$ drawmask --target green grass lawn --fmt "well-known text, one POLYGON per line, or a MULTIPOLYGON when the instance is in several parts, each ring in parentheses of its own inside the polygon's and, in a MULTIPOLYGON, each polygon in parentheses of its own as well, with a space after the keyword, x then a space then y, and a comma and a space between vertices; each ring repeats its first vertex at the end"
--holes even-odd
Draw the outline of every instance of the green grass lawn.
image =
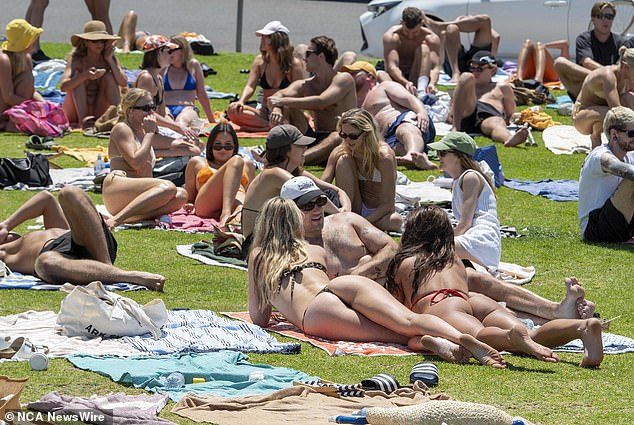
MULTIPOLYGON (((432 358, 439 365, 440 383, 432 393, 445 393, 458 400, 491 404, 540 424, 634 424, 634 355, 607 356, 599 370, 587 370, 577 367, 582 355, 560 354, 562 362, 549 365, 527 357, 506 354, 509 369, 500 371, 476 364, 454 365, 432 358)), ((623 315, 613 323, 610 331, 634 338, 634 321, 632 317, 633 253, 634 245, 584 244, 579 237, 576 202, 559 203, 503 187, 497 191, 500 224, 516 227, 526 238, 503 240, 502 261, 535 266, 538 272, 528 288, 550 299, 560 300, 564 293, 563 276, 575 275, 583 282, 589 299, 595 301, 603 319, 623 315)), ((117 266, 164 274, 167 278, 165 292, 161 294, 145 291, 125 294, 142 304, 160 296, 168 308, 210 309, 216 311, 247 310, 247 278, 245 272, 207 266, 178 255, 174 249, 177 244, 193 243, 205 236, 152 230, 131 230, 116 233, 119 244, 117 266)), ((412 365, 422 360, 420 356, 390 357, 329 357, 323 351, 304 344, 300 355, 250 355, 250 361, 294 368, 335 382, 354 383, 380 372, 391 372, 402 383, 407 383, 412 365)), ((50 391, 79 396, 102 395, 115 390, 137 395, 141 390, 124 387, 96 374, 78 370, 64 359, 54 359, 46 372, 32 372, 26 362, 0 364, 0 374, 30 378, 21 398, 22 403, 36 400, 50 391)), ((497 148, 506 177, 524 179, 577 179, 584 155, 554 155, 544 148, 540 132, 534 132, 539 147, 497 148)), ((221 53, 216 56, 198 58, 219 72, 207 78, 205 83, 219 91, 240 93, 247 77, 238 70, 250 67, 252 55, 221 53)), ((29 310, 57 310, 65 294, 47 291, 4 290, 0 292, 0 316, 29 310)), ((0 137, 0 155, 9 157, 22 156, 27 136, 2 133, 0 137)), ((32 196, 33 192, 0 192, 0 220, 32 196)), ((73 147, 85 147, 108 142, 73 133, 56 142, 73 147)), ((44 50, 53 57, 64 58, 70 47, 64 44, 44 44, 44 50)), ((133 54, 120 57, 125 67, 132 69, 137 68, 142 56, 133 54)), ((178 423, 191 422, 169 412, 171 402, 161 416, 178 423)), ((68 158, 59 158, 54 161, 64 167, 82 166, 81 162, 68 158)), ((414 181, 422 180, 432 173, 403 170, 414 181)), ((223 112, 229 102, 213 100, 212 107, 223 112)), ((262 139, 245 139, 240 142, 250 146, 263 143, 262 139)), ((480 146, 492 143, 489 139, 480 137, 475 139, 480 146)), ((569 125, 570 118, 555 116, 556 120, 569 125)), ((93 201, 101 203, 101 194, 91 194, 93 201)), ((16 231, 27 231, 25 224, 16 231)))

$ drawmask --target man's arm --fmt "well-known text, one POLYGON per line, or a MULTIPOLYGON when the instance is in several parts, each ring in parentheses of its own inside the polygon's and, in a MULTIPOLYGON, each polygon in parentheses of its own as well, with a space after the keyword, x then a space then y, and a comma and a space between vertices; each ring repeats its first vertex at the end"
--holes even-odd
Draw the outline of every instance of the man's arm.
POLYGON ((576 63, 582 66, 587 69, 593 70, 603 66, 597 62, 593 59, 593 55, 591 41, 591 34, 588 30, 588 32, 582 33, 576 38, 576 47, 575 51, 576 57, 576 63))
POLYGON ((69 227, 61 208, 54 196, 49 191, 42 191, 29 199, 4 221, 0 222, 0 244, 5 242, 10 231, 26 221, 43 215, 45 228, 55 228, 68 229, 69 227))
POLYGON ((602 169, 605 172, 625 179, 634 181, 634 165, 629 164, 620 160, 612 153, 607 152, 602 155, 600 160, 602 169))
POLYGON ((292 82, 287 88, 279 90, 267 98, 268 105, 271 111, 269 117, 270 125, 274 126, 282 123, 284 119, 284 115, 282 106, 281 99, 291 98, 301 96, 303 85, 308 81, 304 79, 292 82))
POLYGON ((385 82, 381 84, 384 88, 386 94, 391 104, 400 107, 400 109, 407 109, 416 113, 418 127, 423 131, 426 131, 429 125, 429 118, 423 104, 415 96, 410 93, 402 86, 393 82, 385 82))
POLYGON ((515 112, 516 106, 514 94, 510 85, 503 83, 499 87, 503 95, 503 106, 507 124, 509 123, 512 116, 515 112))
POLYGON ((394 81, 406 88, 408 92, 415 93, 416 89, 415 85, 404 76, 399 67, 399 62, 400 60, 398 50, 398 42, 399 44, 398 36, 392 28, 384 34, 383 39, 384 53, 385 69, 392 79, 394 81))
POLYGON ((365 246, 367 251, 371 257, 370 260, 350 270, 351 274, 363 275, 374 280, 385 278, 389 262, 392 260, 398 248, 397 244, 391 237, 374 226, 364 218, 357 214, 351 213, 345 215, 349 224, 353 227, 359 238, 365 246))
POLYGON ((341 100, 350 92, 355 92, 355 83, 353 77, 348 73, 339 72, 333 79, 331 83, 320 95, 301 97, 278 97, 277 93, 269 98, 270 103, 275 106, 289 107, 295 109, 318 110, 325 109, 341 100))

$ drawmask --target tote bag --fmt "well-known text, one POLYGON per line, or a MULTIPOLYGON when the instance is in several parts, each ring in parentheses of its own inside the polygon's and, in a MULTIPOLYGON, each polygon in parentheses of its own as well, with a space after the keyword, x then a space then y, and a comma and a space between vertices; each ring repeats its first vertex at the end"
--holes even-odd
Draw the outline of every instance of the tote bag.
POLYGON ((52 180, 49 171, 49 163, 47 157, 41 154, 36 154, 28 152, 26 158, 0 158, 0 188, 14 185, 18 183, 23 183, 31 187, 46 187, 52 185, 52 180))
POLYGON ((43 101, 27 100, 18 105, 14 106, 3 112, 7 115, 18 130, 29 135, 47 136, 58 137, 70 130, 69 122, 62 108, 59 104, 48 101, 43 101))

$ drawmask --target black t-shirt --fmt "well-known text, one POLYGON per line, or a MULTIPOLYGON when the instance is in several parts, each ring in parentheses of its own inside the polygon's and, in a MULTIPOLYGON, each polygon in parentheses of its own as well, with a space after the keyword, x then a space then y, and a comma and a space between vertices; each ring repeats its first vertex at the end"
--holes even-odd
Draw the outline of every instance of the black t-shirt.
POLYGON ((598 40, 592 31, 587 31, 580 34, 576 40, 576 63, 581 65, 584 58, 589 58, 603 65, 611 65, 616 63, 619 57, 618 52, 619 48, 624 44, 625 39, 621 36, 612 32, 608 39, 603 43, 598 40))

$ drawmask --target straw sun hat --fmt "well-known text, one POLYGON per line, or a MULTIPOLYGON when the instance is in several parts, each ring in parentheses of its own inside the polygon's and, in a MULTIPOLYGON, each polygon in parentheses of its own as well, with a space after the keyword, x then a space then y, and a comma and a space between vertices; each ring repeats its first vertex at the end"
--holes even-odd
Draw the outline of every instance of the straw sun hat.
POLYGON ((76 46, 80 39, 93 41, 100 40, 117 40, 121 38, 110 34, 106 31, 106 25, 101 21, 97 20, 93 20, 87 22, 84 26, 84 32, 80 34, 76 34, 72 35, 71 40, 71 45, 76 46))

